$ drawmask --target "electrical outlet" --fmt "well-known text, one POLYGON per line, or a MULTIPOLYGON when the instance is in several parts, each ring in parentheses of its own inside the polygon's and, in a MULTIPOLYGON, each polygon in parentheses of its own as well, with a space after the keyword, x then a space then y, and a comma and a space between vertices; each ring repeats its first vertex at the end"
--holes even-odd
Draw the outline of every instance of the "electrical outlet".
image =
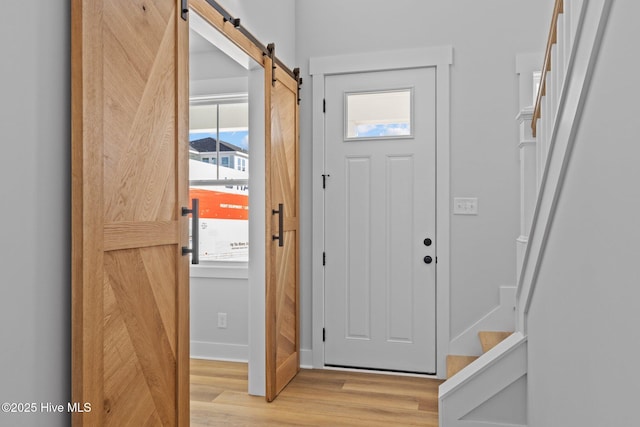
POLYGON ((478 215, 478 198, 454 198, 454 214, 459 215, 478 215))
POLYGON ((218 328, 227 328, 227 313, 218 312, 218 328))

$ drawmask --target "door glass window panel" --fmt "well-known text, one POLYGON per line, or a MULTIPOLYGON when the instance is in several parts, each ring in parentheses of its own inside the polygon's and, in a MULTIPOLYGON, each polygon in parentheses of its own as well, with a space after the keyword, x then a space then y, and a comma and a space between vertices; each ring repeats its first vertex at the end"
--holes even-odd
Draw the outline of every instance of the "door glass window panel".
POLYGON ((345 93, 345 140, 349 140, 402 138, 413 137, 413 89, 396 90, 368 92, 345 93))

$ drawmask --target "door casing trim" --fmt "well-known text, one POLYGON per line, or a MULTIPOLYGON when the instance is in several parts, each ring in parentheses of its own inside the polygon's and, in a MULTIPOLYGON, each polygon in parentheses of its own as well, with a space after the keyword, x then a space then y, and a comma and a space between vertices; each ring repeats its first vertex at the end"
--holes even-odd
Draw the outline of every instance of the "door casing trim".
POLYGON ((313 368, 324 369, 324 347, 323 338, 324 316, 324 269, 322 261, 325 243, 324 238, 324 194, 322 186, 322 176, 325 172, 325 116, 323 110, 325 94, 325 77, 332 75, 413 68, 436 67, 436 230, 437 252, 436 295, 436 375, 440 378, 446 378, 446 366, 445 361, 450 339, 450 67, 453 63, 453 48, 449 46, 411 49, 350 55, 311 58, 309 65, 313 88, 312 109, 312 137, 313 147, 312 184, 313 188, 312 231, 312 342, 313 368))

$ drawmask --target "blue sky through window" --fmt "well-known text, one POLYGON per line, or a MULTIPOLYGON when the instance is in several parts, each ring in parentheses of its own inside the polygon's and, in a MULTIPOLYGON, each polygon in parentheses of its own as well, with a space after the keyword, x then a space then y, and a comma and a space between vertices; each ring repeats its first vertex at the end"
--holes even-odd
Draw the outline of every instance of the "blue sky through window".
POLYGON ((355 129, 357 138, 370 137, 399 136, 411 135, 409 123, 398 123, 396 124, 376 124, 356 125, 355 129))

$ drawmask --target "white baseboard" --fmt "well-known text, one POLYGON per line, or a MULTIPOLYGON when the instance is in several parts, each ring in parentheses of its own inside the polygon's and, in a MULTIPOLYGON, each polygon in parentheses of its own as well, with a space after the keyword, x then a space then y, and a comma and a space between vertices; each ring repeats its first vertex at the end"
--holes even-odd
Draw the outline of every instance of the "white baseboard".
POLYGON ((248 345, 221 343, 205 342, 191 341, 190 346, 190 354, 191 358, 240 362, 248 363, 248 345))
MULTIPOLYGON (((190 348, 190 357, 198 359, 230 361, 237 362, 248 362, 248 345, 191 341, 190 348)), ((313 355, 311 349, 300 349, 300 368, 313 369, 313 355)))
POLYGON ((300 367, 306 369, 313 369, 313 353, 311 349, 301 349, 300 352, 300 367))

